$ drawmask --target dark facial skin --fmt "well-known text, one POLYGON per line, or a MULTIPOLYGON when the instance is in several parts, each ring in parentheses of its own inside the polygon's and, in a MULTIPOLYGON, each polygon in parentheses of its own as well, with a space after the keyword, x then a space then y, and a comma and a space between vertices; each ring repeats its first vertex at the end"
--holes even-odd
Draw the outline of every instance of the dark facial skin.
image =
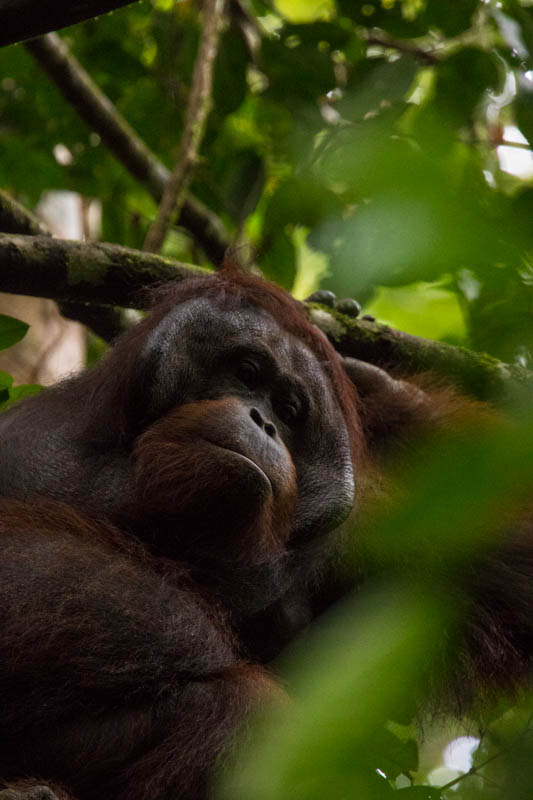
POLYGON ((266 312, 255 309, 232 310, 230 314, 221 314, 219 304, 207 298, 189 300, 167 315, 148 337, 138 360, 141 382, 150 386, 146 407, 148 417, 158 419, 177 406, 193 411, 195 404, 218 401, 218 408, 206 415, 198 434, 212 445, 212 459, 226 465, 231 457, 239 464, 239 471, 247 485, 255 481, 262 491, 276 495, 290 480, 294 469, 297 485, 297 498, 292 520, 291 543, 328 532, 345 518, 353 503, 353 474, 345 424, 331 391, 328 380, 314 355, 300 342, 282 330, 266 312))

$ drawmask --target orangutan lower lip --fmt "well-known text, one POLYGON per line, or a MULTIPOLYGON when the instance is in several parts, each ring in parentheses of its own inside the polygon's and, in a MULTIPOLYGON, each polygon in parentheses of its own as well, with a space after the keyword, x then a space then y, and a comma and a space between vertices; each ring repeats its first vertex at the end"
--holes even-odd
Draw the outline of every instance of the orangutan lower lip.
POLYGON ((272 492, 273 490, 272 482, 269 477, 259 465, 249 457, 240 452, 224 446, 207 439, 208 442, 213 446, 232 454, 253 467, 263 478, 269 486, 272 492))

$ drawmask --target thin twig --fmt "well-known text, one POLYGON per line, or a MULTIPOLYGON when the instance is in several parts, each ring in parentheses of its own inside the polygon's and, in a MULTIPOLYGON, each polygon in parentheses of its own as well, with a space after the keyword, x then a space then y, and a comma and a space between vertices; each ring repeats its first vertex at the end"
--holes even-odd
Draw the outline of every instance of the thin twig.
POLYGON ((198 155, 198 153, 211 103, 211 91, 214 62, 216 58, 220 27, 225 4, 223 0, 204 0, 204 21, 202 34, 196 58, 192 82, 178 160, 164 191, 156 219, 149 229, 144 245, 144 249, 151 252, 159 252, 166 236, 172 217, 180 212, 198 155))
POLYGON ((490 763, 506 754, 512 747, 509 747, 499 752, 488 758, 483 762, 476 766, 471 767, 468 771, 458 776, 442 786, 438 787, 439 792, 442 792, 454 787, 467 778, 477 774, 482 769, 490 763))
POLYGON ((496 760, 507 754, 511 751, 524 740, 528 733, 532 733, 531 728, 532 717, 530 717, 524 729, 514 741, 507 746, 477 765, 475 764, 466 772, 442 786, 438 787, 439 793, 454 787, 468 777, 478 774, 484 767, 496 760))
POLYGON ((500 140, 496 140, 490 143, 497 147, 503 146, 504 147, 508 147, 526 150, 527 151, 531 151, 532 145, 528 142, 516 142, 502 139, 500 140))
MULTIPOLYGON (((135 178, 143 184, 158 203, 162 198, 170 173, 135 132, 72 54, 57 34, 49 34, 24 45, 49 76, 63 95, 89 127, 97 133, 108 148, 135 178)), ((220 264, 229 245, 229 241, 221 222, 215 214, 190 195, 185 201, 179 221, 193 236, 198 244, 214 264, 220 264)))
POLYGON ((413 45, 403 41, 392 39, 388 37, 367 32, 363 32, 361 36, 367 44, 374 45, 387 49, 392 49, 405 54, 413 56, 427 66, 435 65, 438 61, 438 57, 436 53, 425 49, 419 46, 413 45))

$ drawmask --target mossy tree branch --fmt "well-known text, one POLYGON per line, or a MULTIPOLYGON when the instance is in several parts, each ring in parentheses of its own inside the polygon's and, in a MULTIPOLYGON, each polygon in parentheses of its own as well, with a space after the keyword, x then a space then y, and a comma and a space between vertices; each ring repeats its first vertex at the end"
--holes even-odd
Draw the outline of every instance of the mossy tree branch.
MULTIPOLYGON (((71 301, 58 301, 60 311, 64 317, 81 322, 106 341, 111 341, 131 324, 130 315, 122 307, 101 306, 71 301)), ((51 235, 47 229, 39 219, 13 198, 6 191, 0 190, 0 233, 16 233, 28 235, 45 236, 51 235)))
POLYGON ((4 292, 50 298, 58 301, 89 303, 138 308, 142 306, 142 289, 168 281, 179 281, 196 273, 199 269, 155 255, 133 250, 119 245, 61 240, 45 236, 12 235, 0 234, 0 291, 4 292))
POLYGON ((526 384, 533 388, 533 373, 521 367, 505 363, 486 354, 404 333, 378 323, 351 318, 335 310, 311 304, 311 319, 330 339, 341 355, 356 358, 385 368, 393 373, 401 375, 412 375, 431 372, 479 399, 488 400, 500 398, 508 393, 511 384, 526 384))
MULTIPOLYGON (((61 301, 141 308, 146 304, 143 289, 168 281, 179 281, 198 274, 200 268, 117 245, 59 240, 44 236, 1 234, 0 239, 0 291, 45 297, 61 301)), ((468 350, 410 335, 373 322, 350 318, 337 311, 310 303, 309 309, 312 321, 328 335, 340 353, 386 367, 402 374, 415 374, 429 371, 483 399, 499 398, 507 393, 509 386, 515 382, 532 385, 533 375, 526 370, 468 350)))

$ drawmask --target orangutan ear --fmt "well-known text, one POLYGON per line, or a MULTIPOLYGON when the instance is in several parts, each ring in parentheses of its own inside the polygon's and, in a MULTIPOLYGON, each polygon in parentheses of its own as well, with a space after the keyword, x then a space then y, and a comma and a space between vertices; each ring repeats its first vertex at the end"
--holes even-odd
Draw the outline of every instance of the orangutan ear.
POLYGON ((482 425, 493 426, 501 416, 488 404, 465 395, 438 376, 428 373, 401 379, 392 376, 380 367, 345 356, 342 360, 347 374, 356 387, 359 398, 359 408, 362 423, 371 454, 392 453, 398 446, 404 449, 419 441, 421 435, 437 432, 462 435, 465 429, 482 425))
POLYGON ((399 443, 403 442, 417 430, 426 426, 435 417, 431 402, 431 396, 419 387, 405 380, 394 378, 383 369, 372 364, 344 356, 342 361, 347 374, 356 387, 360 403, 360 412, 364 430, 370 448, 377 447, 381 450, 386 450, 399 443))
POLYGON ((395 378, 383 369, 373 364, 349 357, 343 357, 342 362, 348 376, 357 388, 358 394, 362 398, 378 394, 383 399, 396 399, 400 397, 409 396, 414 404, 423 400, 427 397, 422 390, 406 381, 395 378))

